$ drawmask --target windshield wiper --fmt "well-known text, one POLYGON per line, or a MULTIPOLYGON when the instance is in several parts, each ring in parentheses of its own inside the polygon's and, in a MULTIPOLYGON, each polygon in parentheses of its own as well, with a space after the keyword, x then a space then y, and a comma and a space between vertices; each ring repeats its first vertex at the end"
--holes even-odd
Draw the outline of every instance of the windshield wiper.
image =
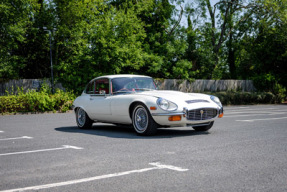
POLYGON ((126 91, 122 90, 124 91, 117 91, 113 92, 113 94, 124 93, 130 93, 135 91, 126 91))
POLYGON ((155 89, 141 88, 133 88, 133 90, 126 90, 116 91, 112 93, 115 94, 120 94, 129 93, 133 93, 137 91, 154 91, 155 89))
POLYGON ((135 90, 144 91, 154 91, 154 89, 142 88, 134 88, 135 90))

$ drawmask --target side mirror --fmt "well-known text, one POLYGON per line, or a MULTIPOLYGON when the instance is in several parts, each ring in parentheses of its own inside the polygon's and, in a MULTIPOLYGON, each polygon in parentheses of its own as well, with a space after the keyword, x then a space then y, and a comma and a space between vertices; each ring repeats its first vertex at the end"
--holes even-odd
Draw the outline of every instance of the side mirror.
POLYGON ((106 91, 104 90, 100 90, 100 94, 102 95, 106 95, 106 91))

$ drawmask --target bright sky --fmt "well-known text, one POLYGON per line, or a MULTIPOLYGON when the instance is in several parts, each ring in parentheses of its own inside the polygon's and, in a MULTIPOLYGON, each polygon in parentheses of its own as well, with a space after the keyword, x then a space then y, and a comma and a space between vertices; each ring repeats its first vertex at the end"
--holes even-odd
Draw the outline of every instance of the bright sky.
MULTIPOLYGON (((183 26, 187 26, 187 19, 185 15, 183 15, 181 21, 180 25, 181 24, 183 26)), ((194 0, 185 0, 185 2, 186 3, 182 4, 183 9, 187 3, 188 4, 195 2, 194 0)), ((219 2, 221 0, 210 0, 210 2, 212 6, 213 7, 215 3, 219 2)), ((180 6, 177 6, 177 9, 180 10, 181 9, 180 6)))

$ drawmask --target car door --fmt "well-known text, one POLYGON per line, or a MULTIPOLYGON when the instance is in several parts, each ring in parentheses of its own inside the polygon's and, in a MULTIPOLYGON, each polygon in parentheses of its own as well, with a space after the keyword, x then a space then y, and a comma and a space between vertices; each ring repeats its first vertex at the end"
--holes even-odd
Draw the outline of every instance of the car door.
POLYGON ((86 108, 87 111, 90 116, 90 118, 98 120, 105 120, 111 117, 111 101, 110 88, 110 84, 109 79, 105 78, 100 78, 102 79, 97 79, 93 82, 91 83, 94 87, 92 91, 90 90, 88 98, 88 102, 86 108))

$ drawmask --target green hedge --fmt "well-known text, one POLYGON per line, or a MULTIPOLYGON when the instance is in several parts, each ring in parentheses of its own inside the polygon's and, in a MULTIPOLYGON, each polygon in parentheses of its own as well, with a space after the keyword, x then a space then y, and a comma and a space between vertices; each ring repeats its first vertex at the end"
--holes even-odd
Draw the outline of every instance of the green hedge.
POLYGON ((15 95, 8 94, 7 96, 0 96, 0 112, 3 114, 7 113, 22 112, 37 112, 54 111, 65 112, 71 108, 74 98, 75 100, 75 95, 71 92, 65 92, 61 90, 57 90, 53 95, 50 89, 45 86, 43 86, 39 92, 34 91, 36 90, 29 91, 26 93, 18 90, 19 94, 15 95))
MULTIPOLYGON (((75 95, 71 92, 65 92, 61 90, 56 90, 56 93, 52 94, 50 89, 45 86, 43 86, 39 92, 34 91, 30 91, 26 93, 22 91, 17 91, 21 93, 14 95, 9 94, 6 96, 0 96, 0 113, 5 114, 5 113, 26 112, 35 112, 56 111, 65 112, 71 108, 75 95)), ((217 96, 221 101, 223 105, 233 105, 256 104, 269 104, 282 103, 284 98, 281 95, 277 96, 272 93, 266 92, 259 93, 241 92, 217 92, 213 93, 209 92, 208 94, 217 96)))
POLYGON ((208 94, 217 96, 219 98, 223 105, 237 105, 256 104, 273 104, 282 103, 284 99, 284 97, 280 95, 274 95, 273 93, 269 92, 217 92, 213 93, 208 93, 208 94))

